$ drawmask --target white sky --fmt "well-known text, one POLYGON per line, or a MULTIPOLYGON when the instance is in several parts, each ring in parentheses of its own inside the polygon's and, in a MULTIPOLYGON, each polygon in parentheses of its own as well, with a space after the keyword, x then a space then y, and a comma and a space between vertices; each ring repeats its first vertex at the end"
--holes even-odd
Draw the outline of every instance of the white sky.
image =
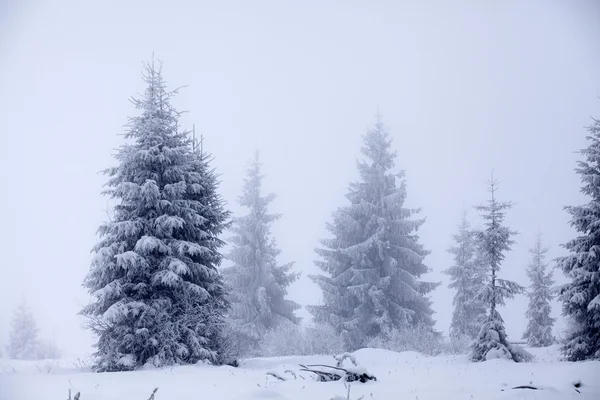
MULTIPOLYGON (((293 2, 269 1, 61 1, 45 2, 0 0, 0 116, 2 135, 0 210, 4 211, 0 240, 2 255, 0 282, 0 345, 7 343, 11 311, 24 296, 37 316, 43 334, 71 354, 90 351, 91 334, 81 329, 77 311, 88 298, 80 284, 89 267, 97 227, 106 217, 107 200, 99 194, 106 178, 96 172, 113 165, 112 152, 122 141, 126 117, 135 111, 127 99, 143 90, 140 64, 154 53, 164 61, 164 75, 172 87, 187 85, 175 102, 181 110, 189 110, 181 122, 205 134, 205 148, 216 157, 214 165, 222 175, 221 192, 234 212, 247 161, 256 147, 261 150, 266 174, 265 188, 278 194, 272 210, 284 215, 273 229, 282 251, 281 262, 294 261, 304 277, 289 290, 292 298, 303 304, 315 304, 321 295, 306 276, 317 272, 314 249, 326 234, 325 225, 336 207, 344 204, 347 184, 357 177, 355 165, 362 134, 372 125, 378 105, 393 136, 399 167, 406 170, 409 207, 422 207, 427 220, 421 231, 421 240, 432 253, 425 261, 435 271, 425 278, 444 281, 432 296, 439 329, 446 332, 450 323, 452 294, 441 271, 452 263, 447 251, 462 209, 487 199, 485 183, 493 167, 500 182, 499 198, 516 202, 507 223, 521 233, 503 268, 502 276, 528 284, 524 270, 537 229, 543 232, 552 259, 563 252, 559 245, 574 236, 562 206, 584 202, 574 170, 591 116, 600 117, 600 3, 591 0, 561 1, 311 1, 293 2)), ((519 339, 525 326, 526 298, 518 297, 502 313, 511 339, 519 339)))

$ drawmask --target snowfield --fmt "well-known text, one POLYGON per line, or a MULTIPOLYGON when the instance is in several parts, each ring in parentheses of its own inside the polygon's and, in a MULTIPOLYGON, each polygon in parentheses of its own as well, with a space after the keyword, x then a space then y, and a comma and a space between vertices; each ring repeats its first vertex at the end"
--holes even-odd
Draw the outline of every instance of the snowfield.
MULTIPOLYGON (((320 383, 309 373, 300 371, 300 364, 319 364, 336 365, 332 356, 308 356, 302 357, 258 358, 242 361, 240 368, 199 365, 116 373, 93 373, 72 360, 22 361, 0 360, 0 400, 66 400, 71 387, 72 393, 81 392, 80 400, 147 400, 155 387, 159 388, 153 400, 198 399, 297 399, 324 400, 347 397, 347 389, 342 381, 320 383), (282 381, 269 374, 269 371, 287 380, 282 381)), ((412 352, 399 353, 376 349, 363 349, 353 353, 360 368, 378 377, 376 382, 350 383, 350 398, 387 400, 470 399, 581 399, 600 400, 600 361, 572 363, 558 361, 558 353, 555 347, 528 350, 537 357, 535 362, 519 364, 503 360, 493 360, 480 363, 470 363, 465 356, 446 356, 428 357, 412 352), (539 390, 511 388, 523 385, 535 385, 539 390), (577 393, 574 382, 582 382, 577 393)), ((344 365, 350 367, 350 363, 347 359, 344 365)))

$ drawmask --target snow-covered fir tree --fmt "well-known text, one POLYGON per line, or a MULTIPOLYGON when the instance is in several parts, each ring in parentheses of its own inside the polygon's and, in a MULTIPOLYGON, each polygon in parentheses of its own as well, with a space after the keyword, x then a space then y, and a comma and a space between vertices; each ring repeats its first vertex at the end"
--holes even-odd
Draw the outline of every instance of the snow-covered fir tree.
POLYGON ((9 344, 7 347, 8 356, 13 359, 36 359, 38 356, 38 329, 35 320, 31 311, 24 301, 15 309, 11 323, 11 329, 9 335, 9 344))
POLYGON ((160 69, 152 63, 146 65, 144 77, 147 87, 144 96, 132 101, 141 114, 130 120, 125 138, 129 140, 116 153, 118 165, 105 171, 110 176, 105 193, 117 201, 111 219, 99 227, 100 240, 94 249, 95 254, 84 285, 93 296, 93 301, 80 312, 89 318, 90 326, 98 337, 95 368, 99 371, 131 370, 150 362, 156 366, 218 360, 219 340, 227 304, 224 282, 217 269, 222 259, 219 249, 224 243, 218 238, 229 216, 217 191, 217 178, 205 155, 192 151, 189 132, 180 130, 178 120, 180 115, 170 103, 175 92, 168 91, 160 69))
POLYGON ((571 206, 565 208, 571 216, 571 225, 579 232, 579 236, 563 245, 571 254, 558 259, 558 265, 570 281, 561 288, 559 296, 563 306, 563 314, 573 323, 569 330, 569 334, 562 346, 562 350, 567 359, 571 361, 576 361, 588 359, 600 359, 600 120, 593 119, 593 124, 588 127, 589 135, 587 139, 591 142, 588 147, 580 152, 586 160, 579 162, 576 171, 580 176, 583 184, 581 192, 590 197, 589 203, 579 206, 571 206))
POLYGON ((357 162, 360 180, 351 184, 347 195, 350 205, 338 209, 333 216, 333 222, 326 226, 334 238, 322 240, 322 247, 316 250, 321 259, 317 264, 325 274, 311 277, 323 290, 323 305, 308 307, 317 322, 330 324, 342 335, 349 350, 359 348, 381 333, 409 326, 433 326, 431 302, 427 295, 439 284, 422 281, 418 279, 430 269, 422 262, 428 253, 419 242, 417 231, 425 220, 412 218, 421 210, 404 208, 407 193, 403 173, 393 173, 396 155, 391 149, 391 139, 387 130, 379 119, 374 127, 365 135, 362 150, 365 160, 357 162))
POLYGON ((527 274, 531 282, 528 292, 529 301, 528 308, 526 315, 528 319, 528 324, 523 337, 527 342, 530 347, 544 347, 549 346, 554 343, 554 338, 552 334, 552 330, 555 319, 550 316, 551 312, 551 308, 550 301, 554 298, 552 286, 554 283, 552 276, 552 271, 548 271, 548 266, 545 260, 548 249, 542 245, 541 233, 537 238, 534 246, 530 251, 532 258, 530 263, 527 268, 527 274))
POLYGON ((293 263, 279 265, 276 258, 281 252, 271 235, 271 224, 280 218, 280 214, 270 214, 268 208, 275 196, 273 193, 261 196, 262 176, 258 152, 257 151, 247 171, 242 193, 239 199, 239 204, 248 209, 248 214, 242 217, 234 218, 232 229, 234 235, 230 240, 233 247, 228 257, 234 264, 222 271, 229 286, 231 308, 228 315, 231 329, 237 340, 246 351, 255 350, 259 342, 269 330, 276 329, 282 324, 296 324, 300 321, 293 312, 301 306, 285 298, 288 286, 297 279, 298 274, 291 271, 293 263))
POLYGON ((454 309, 450 329, 450 336, 456 339, 475 339, 485 318, 486 310, 485 304, 478 296, 485 283, 485 266, 482 262, 478 249, 477 232, 471 228, 465 210, 458 228, 458 233, 452 236, 456 244, 447 251, 454 256, 454 262, 452 266, 443 272, 450 276, 451 282, 448 287, 457 290, 453 300, 454 309))
POLYGON ((487 281, 478 297, 488 306, 489 312, 477 336, 473 342, 470 357, 472 361, 482 361, 497 358, 502 358, 517 361, 527 361, 531 356, 517 346, 512 345, 508 342, 503 320, 497 309, 498 306, 504 305, 506 299, 511 299, 515 295, 523 292, 525 288, 514 282, 499 278, 498 274, 506 252, 510 251, 514 242, 512 237, 517 233, 504 225, 506 211, 512 207, 512 202, 501 202, 496 199, 497 184, 492 177, 489 183, 490 200, 484 205, 476 206, 485 222, 485 228, 479 235, 479 243, 487 271, 487 281))

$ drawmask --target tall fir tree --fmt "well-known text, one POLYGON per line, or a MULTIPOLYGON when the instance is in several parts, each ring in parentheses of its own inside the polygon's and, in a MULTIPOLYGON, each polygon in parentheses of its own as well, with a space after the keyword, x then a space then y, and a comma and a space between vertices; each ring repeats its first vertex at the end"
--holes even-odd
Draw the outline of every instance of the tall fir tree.
POLYGON ((176 364, 194 363, 200 360, 217 361, 223 318, 227 305, 223 279, 217 269, 222 259, 219 249, 224 243, 218 238, 228 217, 224 204, 217 192, 217 178, 205 155, 192 151, 189 132, 180 130, 178 120, 180 115, 170 103, 177 91, 168 91, 160 69, 152 63, 145 65, 144 79, 148 86, 142 98, 132 100, 141 115, 130 119, 126 138, 132 142, 120 147, 116 155, 118 166, 104 171, 110 178, 105 193, 117 201, 111 220, 101 225, 99 231, 101 239, 94 249, 95 255, 84 285, 93 296, 93 301, 80 312, 90 320, 90 327, 98 337, 95 370, 100 371, 132 370, 149 362, 157 366, 176 364))
POLYGON ((272 192, 262 197, 261 192, 263 176, 257 151, 247 171, 239 204, 249 210, 247 215, 234 219, 232 228, 234 236, 229 240, 234 246, 228 256, 234 265, 225 269, 223 273, 230 288, 230 298, 231 308, 228 315, 231 329, 240 346, 250 352, 255 349, 259 342, 269 330, 277 328, 282 324, 296 324, 300 321, 293 312, 301 307, 296 303, 285 298, 288 286, 298 278, 298 274, 291 271, 293 263, 279 265, 276 258, 281 252, 271 235, 271 224, 280 218, 280 214, 270 214, 268 209, 275 196, 272 192))
POLYGON ((528 292, 529 301, 528 308, 526 315, 528 319, 528 324, 523 336, 530 347, 544 347, 549 346, 554 343, 554 338, 552 334, 552 330, 555 320, 550 316, 551 312, 551 307, 550 302, 554 296, 552 286, 554 283, 552 276, 552 271, 548 271, 548 266, 545 260, 548 249, 544 247, 542 243, 541 235, 539 233, 534 246, 530 251, 532 257, 530 263, 527 268, 527 274, 531 282, 528 292))
POLYGON ((317 322, 330 324, 342 335, 348 349, 357 349, 378 335, 392 329, 418 325, 433 328, 431 302, 427 295, 439 284, 422 281, 418 279, 430 269, 422 262, 428 253, 419 242, 417 231, 425 219, 412 219, 421 210, 404 208, 407 191, 403 172, 397 173, 392 172, 397 154, 391 150, 391 139, 387 130, 378 118, 377 124, 364 136, 362 152, 366 160, 357 162, 360 180, 351 184, 347 195, 350 205, 338 209, 333 216, 333 222, 326 226, 334 238, 322 240, 323 247, 316 250, 321 259, 316 263, 325 274, 311 277, 323 290, 323 305, 308 307, 317 322))
POLYGON ((581 177, 582 185, 581 192, 590 197, 590 201, 585 205, 565 207, 567 211, 571 216, 571 224, 581 235, 563 245, 571 254, 558 258, 558 265, 570 281, 560 289, 559 298, 563 306, 563 314, 571 323, 570 331, 562 347, 562 351, 568 360, 575 361, 590 359, 600 359, 600 120, 594 119, 592 124, 587 128, 589 133, 586 139, 591 142, 587 148, 580 151, 585 160, 579 162, 576 171, 581 177))
POLYGON ((512 202, 501 202, 496 199, 497 184, 492 175, 489 185, 490 199, 485 205, 476 206, 485 222, 485 228, 479 235, 480 246, 487 270, 487 283, 478 296, 489 308, 489 313, 472 345, 470 357, 472 361, 482 361, 497 358, 513 360, 517 362, 530 360, 531 356, 523 350, 513 345, 508 342, 503 320, 496 307, 505 305, 505 300, 513 298, 517 294, 522 293, 525 288, 514 282, 499 278, 498 274, 506 252, 510 251, 514 242, 512 238, 517 232, 510 229, 504 225, 506 210, 512 208, 512 202))
POLYGON ((486 309, 485 303, 478 296, 485 284, 485 266, 482 262, 478 246, 477 232, 471 229, 465 210, 458 228, 458 233, 452 236, 456 244, 447 251, 454 256, 454 264, 443 272, 450 276, 451 282, 448 287, 456 290, 453 302, 454 309, 450 329, 450 337, 457 339, 474 339, 479 332, 481 325, 485 319, 486 309))
POLYGON ((24 301, 15 309, 12 320, 11 329, 9 336, 9 344, 7 347, 8 356, 13 359, 36 359, 38 356, 38 329, 33 314, 24 301))

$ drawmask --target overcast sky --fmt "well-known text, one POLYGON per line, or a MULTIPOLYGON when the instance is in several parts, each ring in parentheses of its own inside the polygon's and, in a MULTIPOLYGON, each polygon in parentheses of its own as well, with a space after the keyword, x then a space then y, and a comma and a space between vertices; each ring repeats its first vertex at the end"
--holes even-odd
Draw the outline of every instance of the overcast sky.
MULTIPOLYGON (((356 164, 362 136, 372 124, 378 106, 398 152, 397 167, 406 170, 409 207, 421 207, 427 220, 419 234, 430 253, 425 262, 434 271, 424 278, 444 282, 432 295, 439 330, 447 332, 451 318, 453 294, 442 271, 452 263, 448 252, 462 209, 487 200, 485 181, 493 168, 500 183, 498 197, 516 202, 506 222, 521 233, 500 274, 528 285, 524 271, 537 230, 543 232, 550 259, 564 253, 559 246, 574 235, 562 206, 587 201, 579 192, 579 180, 573 171, 591 116, 600 117, 600 3, 596 1, 238 1, 33 1, 0 0, 0 121, 3 141, 0 163, 2 226, 0 233, 1 264, 0 289, 0 346, 7 343, 11 310, 25 297, 34 311, 44 337, 53 338, 69 354, 89 352, 92 339, 76 314, 89 297, 80 285, 89 267, 97 227, 106 217, 107 199, 100 195, 105 178, 97 172, 114 164, 113 151, 121 143, 127 116, 135 112, 128 99, 145 88, 140 76, 142 63, 154 54, 164 62, 164 76, 172 88, 188 84, 174 102, 179 109, 188 111, 181 123, 204 134, 205 148, 215 156, 214 165, 222 175, 221 192, 234 212, 247 161, 258 147, 266 170, 264 189, 278 193, 272 211, 284 214, 273 230, 282 251, 281 262, 294 261, 304 277, 290 289, 290 297, 304 305, 320 302, 320 293, 306 276, 317 272, 314 249, 326 234, 325 225, 335 208, 346 203, 344 196, 349 182, 357 178, 356 164)), ((510 339, 519 339, 525 327, 526 298, 518 297, 502 311, 510 339)), ((476 227, 480 222, 474 210, 469 213, 476 227)))

